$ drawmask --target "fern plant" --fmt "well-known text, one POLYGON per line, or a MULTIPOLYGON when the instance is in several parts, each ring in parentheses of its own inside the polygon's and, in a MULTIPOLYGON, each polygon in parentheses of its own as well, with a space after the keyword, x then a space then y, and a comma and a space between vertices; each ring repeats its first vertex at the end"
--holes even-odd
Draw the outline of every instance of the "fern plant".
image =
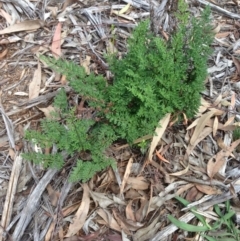
MULTIPOLYGON (((184 1, 180 0, 177 16, 179 23, 177 31, 168 42, 152 34, 149 28, 149 21, 142 21, 135 30, 128 42, 128 52, 120 61, 115 54, 108 57, 109 67, 115 77, 110 85, 102 75, 96 76, 92 73, 88 76, 83 67, 68 61, 45 57, 40 57, 49 67, 60 73, 66 75, 73 90, 86 101, 89 107, 95 109, 96 115, 94 119, 78 119, 74 113, 74 109, 68 106, 66 93, 61 89, 53 104, 60 109, 61 121, 51 120, 42 120, 42 133, 31 131, 26 133, 26 138, 30 140, 34 139, 42 147, 49 147, 54 143, 60 152, 64 151, 71 155, 86 151, 90 153, 90 160, 79 160, 73 171, 70 179, 74 181, 81 180, 86 181, 99 171, 114 163, 111 159, 107 158, 104 153, 106 148, 114 141, 120 138, 125 140, 129 143, 142 136, 153 132, 159 120, 167 113, 180 114, 184 112, 188 117, 192 118, 200 106, 200 92, 204 86, 204 81, 207 75, 207 59, 211 51, 210 45, 213 39, 211 34, 209 21, 210 10, 206 9, 200 19, 191 19, 187 11, 187 6, 184 1)), ((63 160, 59 162, 59 156, 55 161, 62 164, 56 164, 48 154, 46 167, 58 167, 63 165, 63 160)), ((43 160, 43 156, 38 154, 34 157, 31 153, 24 155, 26 159, 38 162, 43 160)))
MULTIPOLYGON (((70 176, 70 181, 77 181, 81 180, 85 182, 97 172, 102 170, 110 166, 114 167, 115 163, 113 159, 107 157, 104 152, 115 139, 115 134, 112 129, 107 126, 101 126, 93 120, 85 119, 78 119, 75 115, 75 108, 65 109, 65 112, 60 113, 61 121, 56 121, 56 119, 43 119, 41 123, 41 132, 30 130, 32 131, 26 131, 25 136, 27 140, 32 141, 43 149, 50 148, 53 144, 58 148, 58 153, 54 154, 45 154, 33 152, 22 154, 24 158, 37 164, 42 164, 46 168, 55 168, 59 169, 63 167, 64 163, 63 151, 69 156, 73 156, 77 153, 81 154, 85 152, 89 154, 89 160, 78 159, 77 163, 70 176), (92 131, 89 130, 94 127, 92 131)), ((67 101, 64 105, 64 100, 66 101, 65 92, 60 91, 55 100, 55 107, 63 107, 67 106, 67 101)))

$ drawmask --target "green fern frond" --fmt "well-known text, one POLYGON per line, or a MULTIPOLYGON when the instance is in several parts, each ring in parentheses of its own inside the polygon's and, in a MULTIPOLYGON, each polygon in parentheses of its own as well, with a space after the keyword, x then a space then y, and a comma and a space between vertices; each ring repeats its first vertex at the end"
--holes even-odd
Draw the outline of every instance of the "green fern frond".
MULTIPOLYGON (((131 144, 135 139, 148 134, 153 134, 159 120, 167 113, 184 113, 190 118, 194 116, 200 106, 200 93, 204 87, 204 81, 207 75, 207 60, 211 52, 211 45, 213 38, 210 24, 210 8, 206 9, 200 18, 191 18, 187 10, 187 6, 183 0, 179 0, 179 8, 176 14, 179 24, 176 31, 167 42, 160 38, 153 35, 149 29, 149 21, 143 21, 136 28, 128 41, 128 53, 119 60, 116 55, 108 56, 109 67, 114 76, 112 83, 108 83, 102 75, 97 76, 91 72, 88 76, 83 67, 68 61, 41 56, 40 59, 57 72, 65 75, 71 87, 86 103, 95 113, 93 119, 80 119, 76 117, 74 108, 69 107, 64 89, 60 90, 54 101, 54 106, 58 108, 61 119, 43 120, 41 124, 41 133, 34 131, 26 131, 26 138, 39 144, 42 148, 56 146, 59 153, 65 151, 69 156, 85 151, 90 152, 90 161, 79 160, 71 173, 70 181, 88 181, 95 173, 115 164, 112 159, 105 156, 105 150, 115 141, 120 138, 131 144)), ((35 154, 27 154, 26 159, 40 163, 44 162, 46 167, 61 167, 64 161, 58 156, 55 161, 51 155, 45 156, 36 152, 35 154), (60 162, 58 166, 54 161, 60 162)))
POLYGON ((31 161, 36 164, 42 164, 44 168, 53 168, 60 169, 62 168, 64 164, 64 160, 61 154, 60 153, 52 154, 48 154, 36 153, 30 152, 32 153, 23 153, 22 156, 25 159, 29 161, 31 161))

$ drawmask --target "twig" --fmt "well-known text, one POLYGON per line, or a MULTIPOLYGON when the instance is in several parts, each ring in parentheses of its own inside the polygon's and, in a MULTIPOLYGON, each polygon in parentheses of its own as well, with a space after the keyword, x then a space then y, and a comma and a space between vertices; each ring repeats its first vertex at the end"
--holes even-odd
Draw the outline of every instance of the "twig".
MULTIPOLYGON (((1 221, 1 226, 5 228, 9 225, 12 213, 13 205, 15 194, 17 190, 17 187, 22 164, 22 158, 20 155, 16 155, 15 162, 14 160, 13 165, 10 180, 8 186, 8 188, 4 206, 4 208, 1 221)), ((4 230, 0 229, 0 241, 1 241, 5 238, 2 231, 4 230)))
POLYGON ((196 1, 205 6, 210 6, 211 9, 220 13, 228 17, 236 19, 240 19, 240 15, 238 14, 233 13, 222 8, 206 1, 204 0, 196 0, 196 1))
POLYGON ((57 170, 55 169, 49 169, 45 174, 29 197, 25 207, 22 211, 21 217, 16 226, 14 232, 12 236, 13 240, 17 241, 21 240, 21 238, 25 230, 32 218, 33 214, 37 209, 41 198, 44 191, 46 187, 52 179, 57 172, 57 170))

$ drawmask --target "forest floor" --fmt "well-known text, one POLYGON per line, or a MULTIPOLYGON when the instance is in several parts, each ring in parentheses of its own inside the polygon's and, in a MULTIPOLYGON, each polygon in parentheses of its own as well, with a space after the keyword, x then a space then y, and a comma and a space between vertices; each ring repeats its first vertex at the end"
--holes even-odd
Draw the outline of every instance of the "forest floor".
MULTIPOLYGON (((71 0, 29 1, 24 0, 10 1, 0 0, 0 67, 1 71, 0 82, 0 218, 0 240, 27 241, 56 240, 75 241, 86 240, 133 241, 182 240, 189 238, 193 240, 205 240, 199 233, 184 232, 171 223, 168 218, 169 213, 180 220, 197 225, 195 215, 188 210, 182 210, 183 206, 175 199, 176 195, 183 197, 204 216, 210 225, 214 218, 212 206, 217 205, 226 211, 224 203, 229 200, 236 217, 240 216, 238 193, 240 192, 240 171, 239 164, 240 158, 238 147, 240 140, 233 137, 233 131, 240 122, 240 57, 240 2, 236 0, 231 1, 205 0, 188 1, 190 11, 193 16, 198 17, 207 3, 211 4, 213 29, 215 36, 212 46, 215 50, 209 59, 208 76, 202 96, 202 104, 195 119, 174 126, 167 120, 162 120, 162 128, 158 129, 160 136, 152 138, 143 138, 136 144, 136 148, 131 148, 125 143, 115 143, 111 148, 117 163, 116 171, 110 168, 97 174, 86 184, 68 182, 69 168, 64 168, 60 171, 52 170, 44 170, 41 166, 32 164, 22 159, 20 154, 29 149, 29 144, 23 139, 25 130, 39 127, 40 122, 52 109, 52 101, 58 89, 68 84, 66 79, 45 66, 38 58, 40 54, 50 55, 54 54, 75 62, 84 67, 87 71, 110 76, 104 54, 116 52, 120 55, 126 53, 126 43, 133 29, 140 20, 150 17, 151 7, 161 10, 161 21, 170 26, 176 0, 158 2, 122 0, 116 1, 71 0), (139 144, 142 140, 146 141, 146 150, 139 151, 139 144), (187 155, 188 162, 182 162, 187 155)), ((162 35, 167 39, 170 34, 162 28, 162 35)), ((240 225, 237 221, 233 223, 236 228, 240 225)), ((240 240, 239 236, 231 240, 240 240)))

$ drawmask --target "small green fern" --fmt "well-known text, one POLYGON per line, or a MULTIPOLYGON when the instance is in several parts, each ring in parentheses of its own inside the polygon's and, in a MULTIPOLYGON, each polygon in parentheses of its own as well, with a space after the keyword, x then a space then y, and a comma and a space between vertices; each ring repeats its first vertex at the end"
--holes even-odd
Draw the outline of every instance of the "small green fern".
MULTIPOLYGON (((51 147, 54 143, 60 153, 53 154, 45 154, 32 152, 23 154, 23 156, 26 160, 31 161, 37 164, 42 164, 46 168, 55 168, 59 169, 62 168, 65 162, 61 152, 64 152, 72 156, 77 153, 81 153, 85 152, 89 153, 90 161, 78 160, 76 166, 70 176, 70 181, 76 181, 81 180, 85 182, 97 172, 102 170, 110 166, 114 167, 115 163, 113 159, 107 157, 104 153, 106 149, 116 138, 115 134, 111 128, 107 126, 102 126, 92 120, 82 119, 77 119, 74 114, 74 109, 71 109, 64 113, 65 118, 64 118, 59 122, 55 120, 44 119, 41 123, 41 132, 30 130, 32 131, 26 131, 25 136, 26 140, 32 141, 43 149, 51 147), (94 130, 89 131, 91 127, 94 130)), ((59 98, 63 94, 60 92, 57 98, 59 98)))
MULTIPOLYGON (((29 131, 25 135, 28 140, 34 140, 43 148, 50 147, 55 143, 59 153, 64 151, 69 155, 76 155, 76 153, 86 152, 90 153, 90 160, 79 159, 70 177, 70 181, 86 181, 96 173, 115 163, 105 155, 106 148, 110 146, 112 142, 120 138, 132 143, 136 139, 147 134, 153 133, 158 121, 167 113, 184 113, 189 117, 193 117, 200 105, 200 92, 203 88, 204 81, 207 75, 207 59, 211 51, 210 45, 213 38, 210 30, 209 19, 210 12, 207 8, 200 19, 191 19, 187 11, 187 6, 184 1, 180 0, 177 16, 179 23, 177 31, 168 42, 152 34, 149 30, 149 21, 144 21, 138 25, 128 43, 128 53, 120 60, 114 55, 108 57, 110 69, 114 75, 113 83, 109 84, 104 77, 100 75, 96 76, 92 73, 88 76, 83 67, 67 61, 44 57, 40 58, 52 69, 67 76, 69 83, 73 90, 86 100, 87 104, 97 112, 93 119, 78 119, 75 114, 75 109, 68 106, 65 90, 60 90, 54 101, 54 105, 59 109, 58 113, 61 120, 57 122, 54 118, 50 120, 43 120, 41 126, 43 132, 29 131)), ((54 156, 35 153, 25 153, 24 158, 39 163, 43 162, 45 167, 59 167, 63 166, 64 161, 60 154, 54 159, 54 156)))

